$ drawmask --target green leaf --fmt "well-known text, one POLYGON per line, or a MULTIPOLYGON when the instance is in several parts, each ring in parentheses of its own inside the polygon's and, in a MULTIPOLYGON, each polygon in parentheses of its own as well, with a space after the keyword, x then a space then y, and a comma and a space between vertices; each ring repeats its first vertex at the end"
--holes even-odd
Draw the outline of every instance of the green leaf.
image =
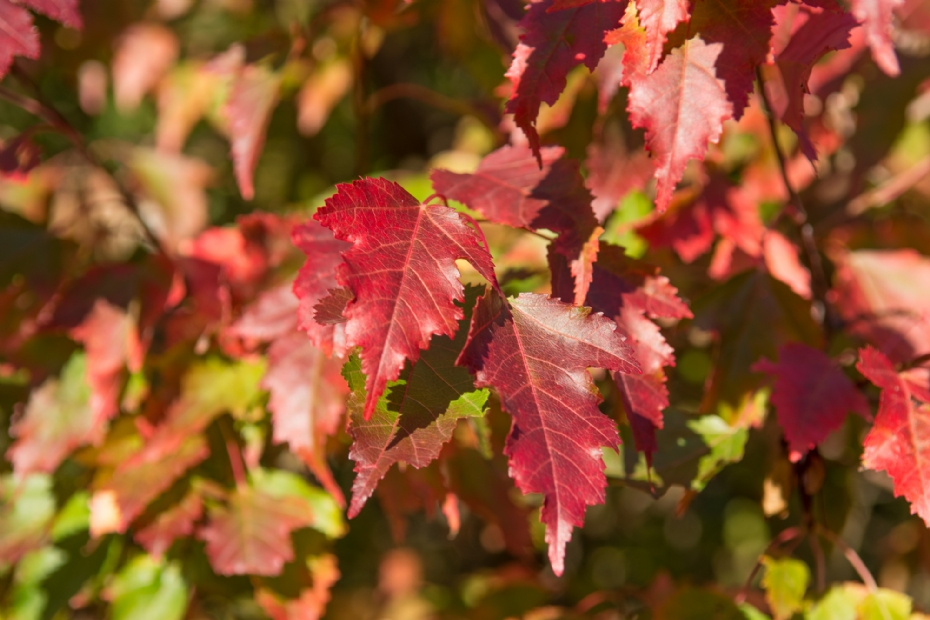
POLYGON ((891 590, 881 588, 867 594, 858 607, 859 620, 908 620, 911 614, 912 606, 912 600, 905 594, 891 590))
POLYGON ((45 474, 33 474, 18 482, 12 475, 6 475, 0 478, 0 533, 0 571, 10 564, 17 562, 24 554, 41 546, 46 537, 47 531, 55 512, 55 502, 52 492, 52 478, 45 474))
POLYGON ((789 558, 779 560, 767 556, 761 560, 766 569, 762 584, 766 592, 766 598, 776 620, 786 620, 802 608, 803 601, 810 577, 809 567, 803 562, 789 558))
POLYGON ((79 491, 70 497, 66 504, 59 512, 52 527, 52 538, 56 541, 71 535, 79 531, 88 529, 90 521, 90 495, 85 491, 79 491))
POLYGON ((111 620, 180 620, 184 615, 187 606, 188 588, 182 577, 179 567, 172 563, 166 564, 148 555, 141 555, 130 561, 126 567, 115 576, 108 592, 112 605, 110 616, 111 620))
POLYGON ((748 429, 729 425, 723 418, 715 415, 707 415, 688 423, 688 428, 699 435, 711 452, 698 460, 698 470, 690 488, 700 492, 712 478, 727 465, 741 461, 743 457, 745 447, 748 437, 748 429))
POLYGON ((861 592, 855 592, 842 584, 831 588, 823 598, 812 606, 805 615, 805 620, 857 620, 857 606, 862 597, 861 592))

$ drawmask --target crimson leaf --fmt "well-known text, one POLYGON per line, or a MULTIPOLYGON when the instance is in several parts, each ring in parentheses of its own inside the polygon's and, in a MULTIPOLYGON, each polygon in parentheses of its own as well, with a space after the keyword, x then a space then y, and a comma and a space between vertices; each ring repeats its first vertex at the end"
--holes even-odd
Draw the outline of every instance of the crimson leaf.
POLYGON ((631 373, 640 372, 630 349, 608 318, 542 295, 524 294, 508 303, 491 290, 476 305, 467 343, 458 361, 476 373, 476 386, 493 386, 500 394, 504 410, 512 415, 513 423, 505 450, 518 487, 526 493, 539 492, 546 496, 540 517, 546 526, 550 562, 556 575, 563 572, 565 546, 571 536, 572 527, 583 522, 585 506, 603 502, 605 483, 601 447, 616 448, 620 442, 615 424, 596 409, 600 400, 587 368, 596 367, 631 373))
POLYGON ((337 283, 350 289, 354 297, 344 310, 347 347, 360 346, 363 371, 366 375, 365 417, 370 418, 387 383, 397 378, 406 359, 415 360, 434 334, 454 335, 463 313, 452 301, 463 301, 463 289, 454 260, 467 259, 486 280, 497 286, 491 258, 480 230, 469 226, 463 216, 448 207, 432 204, 422 204, 397 184, 383 179, 367 179, 337 186, 338 190, 313 217, 333 231, 336 238, 354 244, 350 250, 343 252, 344 261, 337 269, 337 283))

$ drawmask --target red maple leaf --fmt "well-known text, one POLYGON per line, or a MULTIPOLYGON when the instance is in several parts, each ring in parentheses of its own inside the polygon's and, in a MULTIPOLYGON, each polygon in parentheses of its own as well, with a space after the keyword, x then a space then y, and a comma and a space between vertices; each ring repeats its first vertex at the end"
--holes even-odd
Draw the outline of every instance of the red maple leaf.
POLYGON ((38 33, 34 26, 32 17, 27 10, 9 0, 0 0, 0 78, 7 73, 13 61, 13 57, 19 55, 34 59, 38 58, 40 54, 40 43, 38 33))
POLYGON ((703 159, 708 143, 719 141, 723 121, 733 116, 733 107, 728 97, 725 85, 717 75, 715 65, 723 50, 723 45, 719 43, 707 44, 698 37, 685 42, 683 46, 672 51, 652 74, 633 82, 630 92, 628 110, 633 126, 646 128, 646 143, 655 161, 657 185, 656 207, 662 213, 669 203, 676 184, 682 176, 686 164, 691 158, 703 159))
POLYGON ((903 5, 904 0, 851 0, 851 12, 863 25, 866 41, 871 49, 873 58, 880 68, 888 75, 895 76, 900 73, 900 67, 895 53, 892 39, 894 18, 894 10, 903 5))
POLYGON ((54 20, 58 21, 71 28, 81 30, 83 24, 78 5, 79 0, 20 0, 21 3, 40 13, 42 13, 54 20))
POLYGON ((887 471, 893 481, 895 495, 904 497, 911 505, 911 514, 917 514, 930 526, 930 438, 930 406, 913 402, 908 384, 897 374, 891 362, 880 352, 870 347, 860 349, 860 359, 857 366, 860 372, 881 389, 880 407, 873 426, 864 441, 863 466, 870 469, 887 471))
POLYGON ((406 359, 415 360, 434 334, 454 335, 463 310, 453 303, 463 301, 463 289, 454 260, 467 259, 483 277, 497 287, 492 260, 480 230, 451 208, 433 204, 422 204, 398 185, 383 179, 368 179, 338 186, 338 190, 313 217, 333 231, 337 239, 352 243, 336 271, 337 283, 351 290, 354 297, 344 310, 347 347, 361 346, 362 367, 367 377, 365 417, 370 417, 387 383, 397 378, 406 359))
POLYGON ((349 511, 350 518, 357 515, 378 483, 395 463, 402 461, 420 469, 438 457, 443 445, 450 439, 459 419, 483 415, 487 393, 477 394, 469 371, 454 364, 464 344, 473 306, 479 289, 470 286, 466 293, 466 313, 454 338, 439 336, 433 338, 428 349, 412 365, 402 381, 394 385, 386 398, 380 399, 376 410, 369 420, 365 420, 362 409, 364 401, 364 380, 356 363, 350 361, 344 372, 352 388, 353 396, 350 402, 351 422, 349 431, 354 439, 349 457, 356 462, 351 504, 349 511))
POLYGON ((565 548, 574 526, 582 523, 586 506, 603 502, 606 483, 600 448, 620 445, 616 425, 596 408, 600 399, 587 368, 596 367, 631 373, 640 372, 630 349, 609 319, 542 295, 526 294, 506 302, 492 290, 476 304, 467 343, 458 361, 476 373, 476 386, 493 386, 500 395, 503 407, 514 419, 505 450, 510 459, 511 473, 521 491, 542 493, 545 497, 541 518, 545 524, 550 560, 555 574, 562 574, 565 548))
POLYGON ((799 343, 789 343, 779 348, 778 363, 763 359, 753 365, 753 371, 768 373, 776 378, 771 398, 786 439, 791 460, 796 462, 826 438, 828 434, 842 425, 848 412, 854 412, 870 419, 868 403, 852 382, 828 356, 821 351, 799 343))
POLYGON ((149 524, 136 532, 134 536, 137 542, 145 548, 148 553, 154 556, 163 556, 176 539, 189 536, 194 532, 195 524, 201 517, 203 513, 203 503, 198 493, 190 492, 178 504, 160 514, 149 524))
POLYGON ((334 238, 332 231, 314 221, 309 221, 293 228, 292 235, 293 244, 308 256, 293 285, 293 293, 299 301, 297 315, 299 328, 305 331, 312 342, 326 353, 342 357, 346 351, 345 334, 345 324, 320 324, 315 318, 316 307, 337 289, 336 269, 342 262, 342 253, 352 247, 350 243, 334 238))
MULTIPOLYGON (((810 92, 808 84, 814 64, 829 51, 849 48, 849 34, 857 24, 853 16, 845 12, 812 7, 805 4, 790 3, 773 8, 777 29, 785 29, 789 32, 786 41, 777 41, 773 38, 773 52, 784 92, 769 96, 774 112, 798 135, 801 147, 806 156, 814 162, 818 156, 803 125, 804 113, 804 95, 810 92)), ((772 86, 767 82, 766 86, 771 92, 772 86)))
POLYGON ((566 76, 571 69, 583 62, 592 72, 607 48, 603 34, 618 26, 626 6, 626 0, 597 2, 563 10, 548 11, 552 6, 552 0, 535 0, 519 24, 526 30, 513 54, 514 59, 506 75, 513 82, 513 93, 504 111, 514 114, 515 122, 526 135, 532 149, 542 164, 539 139, 535 126, 535 122, 541 103, 554 104, 566 85, 566 76))
POLYGON ((636 0, 639 14, 638 18, 647 34, 646 44, 647 61, 646 65, 649 72, 654 70, 662 56, 666 35, 674 30, 679 22, 686 21, 690 18, 689 10, 691 3, 687 0, 636 0))
POLYGON ((281 78, 270 70, 260 65, 248 65, 242 69, 234 80, 225 109, 228 120, 235 174, 242 196, 249 201, 254 197, 253 175, 265 140, 265 135, 272 113, 278 102, 281 78))

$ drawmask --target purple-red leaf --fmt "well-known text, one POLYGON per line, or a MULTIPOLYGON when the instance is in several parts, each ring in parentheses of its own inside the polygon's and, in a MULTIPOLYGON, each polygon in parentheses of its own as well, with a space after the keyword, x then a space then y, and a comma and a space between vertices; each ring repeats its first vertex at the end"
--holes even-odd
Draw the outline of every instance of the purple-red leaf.
POLYGON ((911 512, 918 515, 930 526, 930 405, 914 403, 909 386, 897 373, 891 362, 880 352, 870 347, 860 349, 860 359, 857 366, 860 372, 881 389, 879 409, 874 425, 864 441, 863 466, 870 469, 887 471, 893 481, 895 495, 904 497, 911 505, 911 512))
POLYGON ((514 59, 506 75, 513 82, 513 93, 505 108, 506 112, 514 114, 516 124, 523 130, 536 156, 540 158, 540 145, 535 123, 541 103, 554 104, 566 85, 566 76, 571 69, 582 63, 593 71, 606 50, 604 33, 618 27, 626 5, 626 0, 599 1, 564 10, 548 11, 553 5, 552 0, 535 0, 520 23, 525 31, 513 55, 514 59))
POLYGON ((826 438, 829 433, 841 426, 849 412, 855 412, 866 418, 870 417, 868 403, 852 382, 832 360, 821 351, 798 343, 789 343, 779 348, 778 363, 763 359, 754 364, 753 371, 768 373, 776 378, 771 398, 788 444, 789 454, 792 461, 797 461, 826 438))
POLYGON ((616 425, 596 408, 600 399, 587 368, 596 367, 631 373, 640 372, 630 349, 611 321, 585 308, 578 308, 542 295, 524 294, 508 303, 491 291, 476 304, 466 347, 458 361, 476 373, 476 386, 493 386, 500 395, 503 407, 514 419, 505 450, 510 459, 511 473, 521 491, 542 493, 545 497, 541 518, 545 524, 550 559, 555 574, 562 574, 565 548, 574 526, 582 523, 586 506, 603 502, 606 482, 600 448, 620 445, 616 425))
POLYGON ((343 261, 337 269, 337 283, 351 290, 355 297, 344 310, 347 347, 361 346, 362 367, 367 377, 365 417, 369 419, 388 382, 397 379, 406 359, 415 361, 434 334, 454 335, 463 310, 452 302, 465 299, 455 259, 467 259, 484 278, 497 287, 492 260, 480 231, 453 209, 436 204, 422 204, 397 184, 381 179, 368 179, 338 186, 338 190, 313 217, 334 232, 336 238, 353 244, 350 250, 343 252, 343 261))

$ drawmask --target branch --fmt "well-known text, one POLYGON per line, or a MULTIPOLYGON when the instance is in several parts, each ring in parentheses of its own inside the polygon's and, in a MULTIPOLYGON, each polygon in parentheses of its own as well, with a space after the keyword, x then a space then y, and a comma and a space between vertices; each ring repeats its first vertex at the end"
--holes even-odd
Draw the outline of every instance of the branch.
MULTIPOLYGON (((159 254, 167 255, 166 251, 142 217, 137 201, 130 191, 116 176, 109 172, 103 164, 88 148, 84 141, 82 136, 64 117, 61 113, 50 104, 21 94, 0 85, 0 98, 9 102, 44 121, 53 129, 68 139, 86 162, 92 166, 108 172, 113 180, 116 187, 127 208, 140 225, 147 240, 159 254)), ((38 89, 13 65, 13 71, 16 76, 29 85, 38 93, 38 89)))
POLYGON ((420 85, 411 83, 395 83, 382 88, 373 93, 368 99, 366 104, 370 114, 389 101, 400 98, 408 98, 420 101, 438 109, 462 116, 472 116, 478 119, 482 124, 496 132, 498 128, 490 122, 480 110, 474 106, 459 100, 447 96, 420 85))
POLYGON ((799 539, 805 533, 805 529, 801 527, 791 527, 784 530, 776 537, 772 540, 766 548, 759 556, 755 564, 746 581, 735 598, 735 603, 740 604, 744 602, 755 578, 761 569, 763 560, 766 556, 770 555, 772 551, 785 544, 799 539))
POLYGON ((829 287, 821 256, 814 237, 813 228, 810 224, 808 214, 799 196, 794 190, 788 177, 786 159, 778 142, 776 121, 771 104, 766 93, 761 70, 757 66, 756 73, 759 90, 784 186, 788 195, 791 208, 788 213, 798 230, 804 251, 810 265, 812 277, 812 290, 815 306, 819 306, 821 323, 824 327, 828 342, 830 334, 841 324, 826 298, 829 287))
POLYGON ((841 550, 849 562, 856 571, 863 582, 870 591, 875 591, 878 587, 876 582, 873 576, 857 552, 853 549, 840 537, 828 529, 818 526, 814 532, 821 536, 832 543, 841 550))
POLYGON ((846 208, 846 214, 853 217, 860 215, 869 209, 890 203, 915 185, 930 173, 930 156, 926 156, 906 170, 893 177, 881 185, 867 192, 861 194, 849 202, 846 208))

